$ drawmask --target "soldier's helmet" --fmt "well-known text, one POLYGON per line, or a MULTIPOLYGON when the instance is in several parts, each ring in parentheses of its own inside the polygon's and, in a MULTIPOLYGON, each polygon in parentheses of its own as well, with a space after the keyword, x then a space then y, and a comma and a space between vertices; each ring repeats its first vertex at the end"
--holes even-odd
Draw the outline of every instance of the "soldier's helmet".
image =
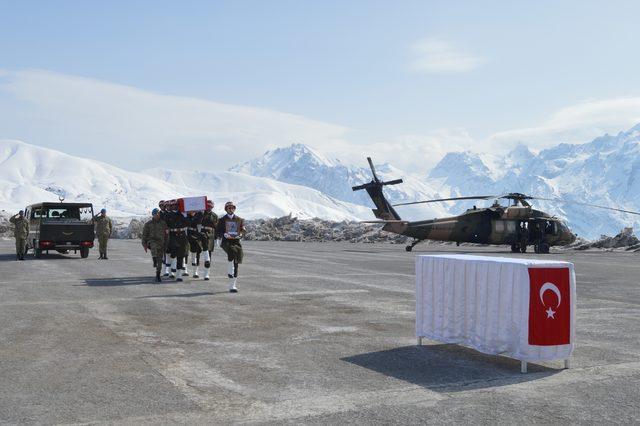
POLYGON ((160 200, 162 201, 159 201, 158 206, 160 209, 164 209, 166 205, 166 202, 164 200, 160 200))
POLYGON ((173 199, 168 202, 169 205, 167 210, 176 211, 178 210, 178 200, 174 199, 173 199))
POLYGON ((158 208, 154 208, 151 213, 152 213, 152 216, 155 216, 159 211, 159 209, 158 208))
POLYGON ((23 216, 24 215, 24 211, 22 210, 21 210, 18 212, 19 216, 23 216))
POLYGON ((209 198, 206 203, 206 207, 209 211, 210 210, 214 208, 214 204, 213 200, 209 200, 209 198))

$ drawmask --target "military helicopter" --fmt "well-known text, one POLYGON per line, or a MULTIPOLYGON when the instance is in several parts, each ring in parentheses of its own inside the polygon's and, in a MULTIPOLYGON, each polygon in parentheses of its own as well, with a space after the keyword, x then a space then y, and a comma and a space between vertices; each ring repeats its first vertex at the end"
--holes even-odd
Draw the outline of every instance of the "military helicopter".
MULTIPOLYGON (((352 191, 366 190, 376 207, 373 212, 377 220, 362 223, 384 223, 382 230, 414 238, 413 242, 405 248, 409 253, 414 246, 424 240, 450 241, 459 244, 463 242, 499 245, 510 245, 511 251, 525 253, 528 246, 532 245, 536 253, 549 253, 550 246, 572 244, 576 238, 565 222, 556 217, 532 207, 527 200, 541 200, 568 203, 564 200, 534 197, 519 193, 457 197, 394 204, 390 204, 385 197, 382 190, 384 186, 400 184, 404 181, 400 179, 383 182, 378 178, 371 158, 367 157, 373 176, 372 182, 352 187, 352 191), (495 200, 494 204, 487 208, 472 208, 457 216, 417 221, 403 221, 393 207, 397 206, 461 200, 495 200), (500 199, 510 200, 510 205, 504 206, 499 203, 500 199)), ((579 202, 570 203, 640 215, 636 212, 579 202)))

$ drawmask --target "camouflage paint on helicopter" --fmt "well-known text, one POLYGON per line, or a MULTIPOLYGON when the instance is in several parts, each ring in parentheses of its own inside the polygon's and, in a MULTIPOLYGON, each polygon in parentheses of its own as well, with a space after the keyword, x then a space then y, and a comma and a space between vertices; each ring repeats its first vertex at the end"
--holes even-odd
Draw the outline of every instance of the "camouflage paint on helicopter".
MULTIPOLYGON (((518 193, 495 196, 490 195, 450 198, 421 201, 391 205, 386 199, 382 190, 383 186, 402 183, 402 179, 385 182, 378 180, 371 158, 367 158, 373 174, 373 180, 369 183, 352 187, 354 191, 365 189, 377 208, 372 210, 378 221, 366 221, 370 223, 384 223, 382 230, 414 238, 413 243, 405 248, 409 251, 422 240, 431 240, 502 245, 510 245, 513 252, 526 252, 528 245, 533 245, 535 253, 549 253, 549 246, 570 244, 575 241, 576 237, 562 220, 542 211, 534 209, 526 200, 535 199, 567 203, 563 200, 533 197, 518 193), (472 199, 488 200, 496 199, 494 204, 487 208, 472 208, 457 216, 421 221, 403 221, 393 207, 402 205, 472 199), (513 201, 511 206, 503 206, 498 203, 497 199, 507 199, 513 201)), ((640 213, 584 203, 574 203, 593 207, 602 208, 634 214, 640 213)))

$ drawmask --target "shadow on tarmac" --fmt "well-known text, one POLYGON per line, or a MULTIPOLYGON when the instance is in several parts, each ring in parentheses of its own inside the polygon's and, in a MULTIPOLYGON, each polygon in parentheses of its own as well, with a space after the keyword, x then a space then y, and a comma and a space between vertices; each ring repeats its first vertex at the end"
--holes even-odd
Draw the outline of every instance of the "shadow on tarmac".
POLYGON ((381 351, 366 353, 343 358, 341 360, 402 380, 439 392, 454 392, 502 386, 530 381, 556 374, 562 371, 531 363, 528 364, 529 373, 525 374, 520 373, 520 361, 501 356, 486 355, 469 348, 452 344, 434 344, 436 345, 408 346, 381 351))
POLYGON ((177 297, 186 298, 204 296, 214 295, 221 294, 228 294, 228 291, 219 291, 217 292, 201 292, 189 293, 179 294, 157 295, 143 296, 137 297, 138 299, 155 298, 172 298, 177 297))
MULTIPOLYGON (((16 254, 14 253, 12 254, 0 254, 0 261, 16 261, 16 254)), ((29 257, 30 256, 25 256, 25 260, 27 260, 29 257)))
MULTIPOLYGON (((52 259, 69 260, 80 259, 79 254, 74 257, 74 253, 63 254, 55 253, 48 254, 44 253, 42 254, 40 259, 36 259, 33 254, 30 252, 24 255, 25 261, 42 260, 52 259)), ((16 256, 14 252, 10 254, 0 254, 0 261, 6 261, 15 260, 16 256)))
MULTIPOLYGON (((162 283, 158 284, 155 283, 155 278, 151 274, 146 276, 138 277, 124 277, 120 278, 116 277, 102 278, 91 278, 85 279, 85 284, 88 286, 94 286, 99 287, 103 286, 107 287, 112 286, 117 286, 138 285, 151 284, 162 285, 162 283)), ((173 281, 167 281, 163 283, 173 283, 173 281)))

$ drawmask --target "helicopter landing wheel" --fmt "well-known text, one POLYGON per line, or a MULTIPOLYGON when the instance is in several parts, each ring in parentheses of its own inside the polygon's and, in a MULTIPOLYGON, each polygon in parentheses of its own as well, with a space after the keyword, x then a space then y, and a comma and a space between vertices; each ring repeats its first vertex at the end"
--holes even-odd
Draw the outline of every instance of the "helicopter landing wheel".
POLYGON ((407 252, 411 252, 413 248, 413 246, 411 245, 407 246, 406 245, 405 249, 407 252))
POLYGON ((526 253, 527 249, 527 246, 525 244, 521 244, 519 248, 520 248, 520 252, 522 253, 526 253))
POLYGON ((547 254, 549 253, 549 249, 550 247, 548 243, 540 243, 538 247, 539 251, 539 253, 547 254))
POLYGON ((516 253, 520 251, 520 249, 519 244, 512 244, 511 247, 511 252, 512 252, 516 253))

